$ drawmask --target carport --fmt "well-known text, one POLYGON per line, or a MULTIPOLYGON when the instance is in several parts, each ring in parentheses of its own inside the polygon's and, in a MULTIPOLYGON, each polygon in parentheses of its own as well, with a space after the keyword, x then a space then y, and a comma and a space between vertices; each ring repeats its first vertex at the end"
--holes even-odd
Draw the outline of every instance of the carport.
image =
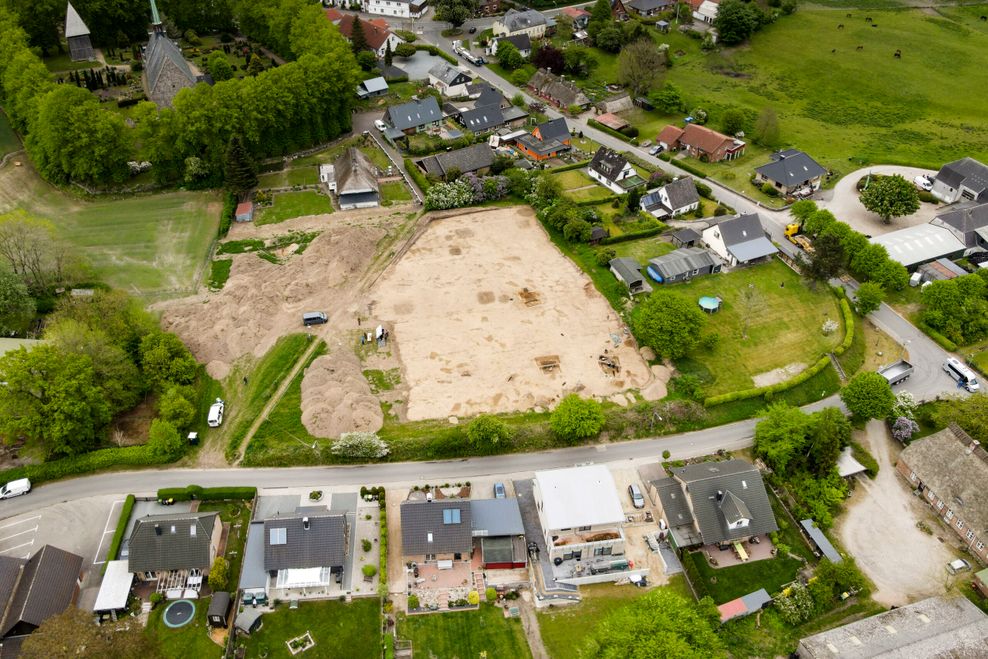
POLYGON ((108 563, 93 610, 97 613, 111 612, 126 609, 129 595, 134 576, 129 570, 128 560, 115 560, 108 563))

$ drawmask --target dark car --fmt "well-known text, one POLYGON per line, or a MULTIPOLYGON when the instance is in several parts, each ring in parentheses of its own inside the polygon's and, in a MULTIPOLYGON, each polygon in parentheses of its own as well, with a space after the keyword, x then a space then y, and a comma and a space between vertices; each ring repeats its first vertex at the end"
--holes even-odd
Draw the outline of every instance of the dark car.
POLYGON ((469 34, 474 34, 477 32, 477 28, 475 27, 470 27, 468 31, 469 34))

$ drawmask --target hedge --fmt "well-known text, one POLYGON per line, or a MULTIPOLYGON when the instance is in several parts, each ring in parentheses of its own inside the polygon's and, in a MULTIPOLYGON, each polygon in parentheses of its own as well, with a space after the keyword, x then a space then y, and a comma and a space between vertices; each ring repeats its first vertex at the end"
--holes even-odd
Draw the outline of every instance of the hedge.
POLYGON ((379 538, 379 594, 383 597, 387 595, 387 573, 388 533, 386 511, 386 506, 381 506, 379 513, 380 521, 379 538))
POLYGON ((403 161, 404 166, 408 174, 411 178, 424 194, 431 186, 427 179, 415 164, 410 158, 405 158, 403 161))
POLYGON ((846 297, 841 297, 839 301, 845 324, 845 336, 841 344, 833 351, 836 357, 842 354, 851 346, 853 340, 855 323, 854 314, 846 297))
POLYGON ((627 233, 617 236, 610 236, 601 240, 601 245, 608 245, 630 241, 654 236, 663 232, 667 228, 664 224, 660 226, 640 231, 627 233))
POLYGON ((135 495, 128 494, 122 507, 120 517, 110 545, 108 551, 101 573, 104 574, 110 561, 115 560, 124 537, 135 501, 135 495))
POLYGON ((631 139, 626 135, 610 128, 593 119, 588 119, 587 124, 592 127, 605 133, 622 140, 630 143, 631 139))
POLYGON ((698 169, 688 162, 684 160, 680 160, 675 163, 675 165, 684 170, 691 173, 699 178, 703 179, 707 178, 707 174, 702 171, 698 169))
POLYGON ((953 352, 958 349, 958 345, 954 342, 936 330, 930 327, 926 323, 922 322, 917 323, 917 326, 940 346, 949 352, 953 352))
POLYGON ((165 459, 155 456, 143 446, 132 446, 128 447, 102 449, 79 455, 43 463, 16 467, 0 472, 0 483, 27 477, 34 484, 120 466, 150 466, 168 463, 171 459, 165 459))
POLYGON ((454 65, 458 65, 459 63, 456 58, 433 45, 427 44, 412 44, 417 51, 425 51, 434 56, 438 56, 444 59, 448 62, 454 65))
POLYGON ((225 238, 232 224, 234 217, 236 205, 236 198, 233 193, 227 192, 224 199, 224 204, 218 229, 218 238, 225 238))
POLYGON ((178 501, 188 501, 194 499, 206 501, 217 500, 247 500, 255 498, 257 493, 257 487, 237 486, 206 488, 196 485, 190 485, 183 488, 163 488, 158 490, 157 495, 158 500, 171 499, 178 501))
POLYGON ((591 160, 587 160, 579 162, 570 164, 555 168, 554 168, 549 172, 553 174, 574 170, 582 168, 588 166, 591 160))
POLYGON ((850 444, 852 451, 852 455, 861 465, 865 467, 865 473, 871 479, 875 479, 879 471, 879 465, 876 459, 857 441, 851 440, 850 444))
POLYGON ((704 407, 711 407, 724 403, 772 395, 786 391, 802 383, 821 372, 831 363, 829 356, 823 356, 814 365, 790 379, 780 383, 757 388, 747 389, 709 397, 704 402, 704 407))
POLYGON ((578 207, 590 207, 602 204, 612 204, 614 200, 619 199, 618 195, 610 195, 610 196, 598 199, 590 199, 571 202, 578 207))
POLYGON ((657 171, 662 171, 652 164, 647 162, 636 154, 629 152, 622 152, 622 154, 628 161, 641 168, 647 171, 651 174, 657 171))

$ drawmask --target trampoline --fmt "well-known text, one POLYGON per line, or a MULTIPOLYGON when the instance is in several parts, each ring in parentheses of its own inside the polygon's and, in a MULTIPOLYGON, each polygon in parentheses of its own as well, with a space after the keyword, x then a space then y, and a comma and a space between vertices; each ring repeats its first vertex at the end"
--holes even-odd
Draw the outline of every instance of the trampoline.
POLYGON ((179 628, 187 624, 192 621, 195 611, 195 604, 189 600, 177 600, 168 605, 163 614, 162 618, 166 626, 170 628, 179 628))
POLYGON ((722 302, 721 298, 717 297, 704 296, 699 298, 698 304, 705 312, 712 313, 718 311, 722 302))

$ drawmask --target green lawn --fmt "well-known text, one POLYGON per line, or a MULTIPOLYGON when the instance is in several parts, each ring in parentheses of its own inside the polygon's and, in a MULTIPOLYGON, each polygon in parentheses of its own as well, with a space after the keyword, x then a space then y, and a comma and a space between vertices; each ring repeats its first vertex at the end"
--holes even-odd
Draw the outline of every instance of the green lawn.
POLYGON ((319 181, 318 178, 318 168, 314 166, 306 166, 304 167, 295 167, 277 172, 263 174, 258 177, 258 188, 262 189, 267 188, 279 188, 308 185, 317 185, 319 181))
POLYGON ((485 656, 491 659, 498 658, 524 659, 531 656, 520 620, 505 618, 501 608, 485 603, 477 610, 407 616, 399 616, 398 638, 412 640, 414 655, 434 659, 454 659, 485 656))
POLYGON ((411 190, 401 181, 391 181, 380 184, 381 201, 383 206, 389 206, 397 202, 407 202, 412 200, 411 190))
POLYGON ((0 110, 0 160, 5 154, 21 149, 21 144, 13 130, 5 114, 0 110))
POLYGON ((609 199, 615 193, 595 183, 593 187, 577 190, 567 190, 566 195, 576 202, 602 200, 609 199))
POLYGON ((73 62, 70 57, 67 51, 67 47, 63 44, 66 49, 65 53, 48 57, 43 60, 46 67, 52 72, 65 72, 75 70, 89 69, 103 66, 99 61, 85 61, 73 62))
POLYGON ((183 627, 176 629, 169 628, 162 622, 162 615, 169 602, 162 602, 151 611, 145 633, 157 644, 158 656, 164 659, 186 659, 193 657, 206 659, 214 657, 218 659, 223 653, 223 649, 208 637, 209 628, 206 621, 206 614, 209 604, 210 598, 194 600, 196 610, 194 620, 183 627))
POLYGON ((232 259, 220 259, 211 262, 211 270, 209 280, 209 287, 217 290, 222 289, 229 277, 232 265, 232 259))
POLYGON ((327 196, 319 192, 308 191, 285 192, 275 193, 272 206, 258 210, 255 220, 256 225, 274 224, 298 217, 333 213, 332 201, 327 196))
MULTIPOLYGON (((701 552, 694 552, 687 555, 685 561, 691 561, 699 576, 693 585, 699 590, 705 589, 718 605, 763 588, 771 594, 777 592, 781 586, 794 580, 802 563, 794 559, 779 557, 757 561, 750 561, 744 564, 730 567, 720 568, 711 567, 701 552)), ((714 549, 713 553, 715 558, 719 550, 714 549)))
POLYGON ((779 260, 774 259, 767 263, 725 274, 700 277, 689 283, 668 285, 664 287, 695 301, 704 296, 720 296, 723 302, 720 312, 709 315, 705 331, 719 334, 718 344, 711 350, 698 348, 689 357, 706 368, 710 381, 706 383, 705 391, 707 396, 753 387, 752 376, 797 363, 810 366, 843 340, 842 329, 826 337, 819 329, 827 318, 841 322, 841 315, 835 298, 825 287, 819 286, 814 290, 809 289, 794 272, 779 260), (743 301, 748 290, 754 291, 753 301, 749 306, 743 301), (742 337, 747 317, 747 338, 742 337))
POLYGON ((298 609, 292 610, 286 605, 281 605, 272 613, 264 614, 262 628, 246 639, 246 657, 251 658, 266 656, 272 659, 292 657, 285 641, 309 632, 315 643, 314 647, 298 656, 350 659, 375 659, 381 656, 382 641, 380 615, 380 601, 376 598, 360 598, 348 603, 336 601, 300 601, 298 609))
POLYGON ((591 185, 598 185, 587 173, 584 169, 576 169, 553 174, 560 184, 563 190, 570 190, 591 185))
POLYGON ((611 246, 619 257, 630 257, 635 259, 644 266, 649 260, 673 251, 676 248, 670 243, 662 240, 658 237, 652 237, 643 239, 615 244, 611 246))

